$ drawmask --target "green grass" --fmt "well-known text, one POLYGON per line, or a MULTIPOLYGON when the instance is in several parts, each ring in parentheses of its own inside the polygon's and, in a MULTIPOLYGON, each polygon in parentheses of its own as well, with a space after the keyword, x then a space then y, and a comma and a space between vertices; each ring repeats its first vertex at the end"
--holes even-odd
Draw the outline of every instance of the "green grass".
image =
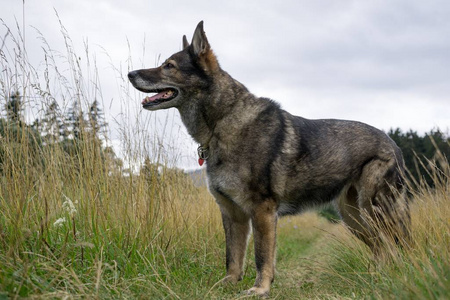
MULTIPOLYGON (((86 136, 70 154, 62 143, 46 143, 27 126, 20 127, 1 122, 0 154, 0 298, 67 299, 236 299, 249 298, 241 293, 253 284, 255 273, 251 240, 246 261, 245 278, 235 286, 217 283, 225 274, 225 245, 219 209, 206 189, 194 187, 190 179, 181 172, 168 167, 168 163, 158 158, 140 174, 135 172, 125 176, 122 168, 106 157, 97 140, 86 136)), ((340 223, 334 224, 312 212, 299 216, 280 220, 278 227, 277 271, 270 298, 279 299, 450 299, 449 269, 450 265, 450 199, 449 168, 439 172, 431 163, 431 174, 435 184, 434 190, 423 184, 417 191, 412 191, 413 243, 409 249, 393 249, 385 263, 374 261, 370 251, 360 242, 354 239, 340 223)), ((27 106, 43 105, 44 109, 52 95, 83 101, 89 98, 90 91, 99 89, 96 83, 84 76, 69 40, 65 37, 71 74, 66 77, 47 65, 43 73, 30 64, 20 51, 13 56, 1 55, 0 104, 3 107, 14 86, 20 86, 27 106), (46 77, 53 73, 59 75, 52 79, 46 77)), ((140 125, 142 116, 138 111, 136 116, 128 115, 120 126, 128 157, 144 158, 149 148, 156 158, 163 157, 165 153, 140 125), (137 128, 130 128, 127 119, 138 118, 137 128), (142 146, 143 141, 151 141, 142 146)), ((128 89, 128 82, 119 82, 120 100, 139 101, 128 89)), ((21 46, 23 41, 11 33, 7 38, 15 38, 16 45, 21 46)), ((57 59, 48 48, 46 60, 57 59)))

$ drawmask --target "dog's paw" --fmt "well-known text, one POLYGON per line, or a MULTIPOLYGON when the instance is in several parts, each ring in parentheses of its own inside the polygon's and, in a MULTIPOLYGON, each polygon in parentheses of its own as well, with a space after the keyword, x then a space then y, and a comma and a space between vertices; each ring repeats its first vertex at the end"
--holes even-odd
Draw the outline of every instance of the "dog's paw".
POLYGON ((246 291, 245 290, 245 294, 250 295, 256 295, 262 298, 267 298, 269 295, 269 289, 267 288, 257 287, 253 287, 246 291))

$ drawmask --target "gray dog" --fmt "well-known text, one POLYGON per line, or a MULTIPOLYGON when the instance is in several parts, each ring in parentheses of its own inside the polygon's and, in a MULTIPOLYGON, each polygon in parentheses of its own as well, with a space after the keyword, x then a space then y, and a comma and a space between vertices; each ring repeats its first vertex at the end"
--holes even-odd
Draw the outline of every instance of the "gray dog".
POLYGON ((242 279, 245 253, 251 226, 254 234, 255 259, 257 271, 256 283, 248 292, 266 296, 274 279, 277 218, 284 215, 297 214, 309 206, 327 203, 337 199, 336 203, 343 220, 353 233, 377 253, 381 252, 383 229, 391 228, 385 235, 393 237, 397 242, 408 238, 409 210, 404 196, 403 177, 404 164, 401 152, 394 142, 383 132, 363 123, 333 119, 310 120, 289 114, 270 99, 256 97, 221 68, 203 30, 203 22, 199 22, 190 45, 183 36, 184 49, 168 58, 160 67, 129 72, 128 76, 134 87, 145 93, 157 93, 142 100, 143 109, 152 110, 177 108, 188 131, 199 145, 199 161, 201 165, 205 160, 210 190, 220 207, 226 238, 226 276, 223 281, 236 282, 242 279))

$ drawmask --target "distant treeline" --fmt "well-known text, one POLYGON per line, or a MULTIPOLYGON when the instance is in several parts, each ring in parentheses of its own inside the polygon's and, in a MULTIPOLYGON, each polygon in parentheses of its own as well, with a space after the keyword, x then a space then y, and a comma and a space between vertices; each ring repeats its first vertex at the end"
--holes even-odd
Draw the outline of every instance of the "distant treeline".
POLYGON ((106 139, 107 125, 100 104, 97 100, 92 101, 86 112, 81 108, 79 101, 74 101, 72 106, 67 112, 63 112, 56 101, 51 102, 46 108, 43 115, 37 118, 30 124, 25 121, 24 99, 17 91, 5 99, 0 99, 0 108, 4 108, 0 111, 0 173, 1 175, 14 159, 26 161, 38 169, 52 163, 45 154, 56 149, 64 151, 66 157, 80 165, 86 156, 95 157, 94 162, 118 169, 122 167, 122 161, 115 154, 112 147, 103 145, 106 139), (6 104, 1 105, 4 100, 6 104))
POLYGON ((434 129, 422 136, 415 131, 411 130, 403 132, 398 128, 396 129, 392 129, 387 133, 397 144, 402 150, 406 166, 410 174, 417 183, 423 182, 424 181, 433 187, 433 181, 429 173, 430 171, 430 161, 438 168, 447 167, 450 157, 450 136, 439 129, 434 129))

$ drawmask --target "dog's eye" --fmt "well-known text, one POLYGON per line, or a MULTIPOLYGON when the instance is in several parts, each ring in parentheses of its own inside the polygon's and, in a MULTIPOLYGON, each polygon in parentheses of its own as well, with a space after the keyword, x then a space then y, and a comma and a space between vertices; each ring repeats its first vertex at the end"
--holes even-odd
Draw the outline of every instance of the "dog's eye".
POLYGON ((166 63, 164 66, 165 69, 170 69, 174 68, 174 65, 171 63, 166 63))

